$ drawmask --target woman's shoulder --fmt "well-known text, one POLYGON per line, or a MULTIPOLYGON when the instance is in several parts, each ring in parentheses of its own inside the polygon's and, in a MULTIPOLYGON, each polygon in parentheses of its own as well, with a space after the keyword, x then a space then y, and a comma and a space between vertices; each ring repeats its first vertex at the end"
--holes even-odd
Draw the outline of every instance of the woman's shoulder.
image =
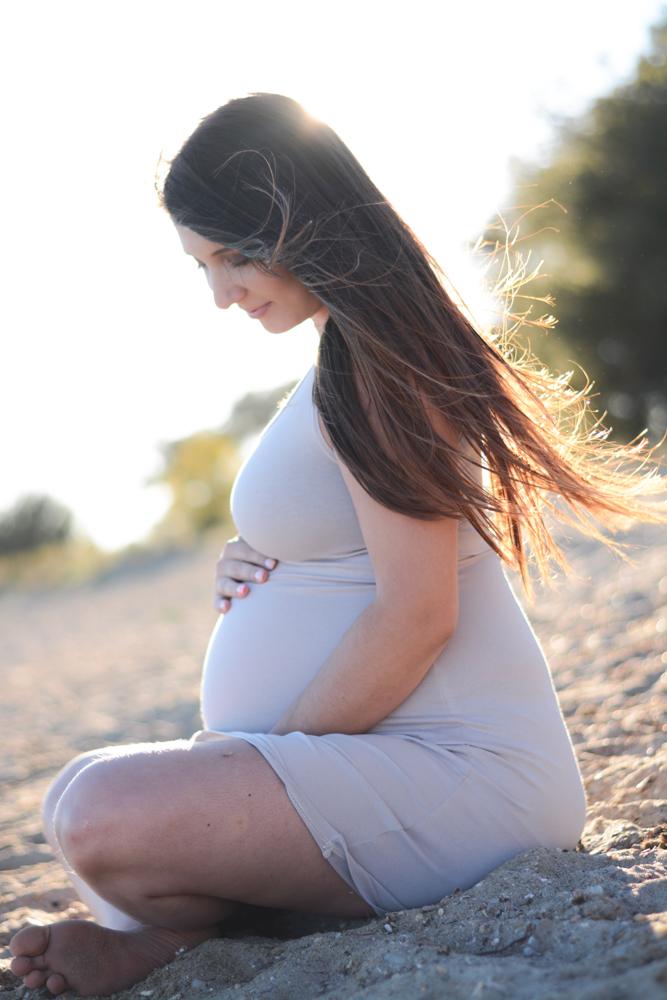
MULTIPOLYGON (((432 427, 438 435, 454 448, 459 448, 461 444, 461 436, 452 423, 436 408, 426 400, 422 393, 421 397, 427 416, 432 427)), ((381 418, 371 401, 370 397, 359 375, 355 373, 355 382, 361 401, 374 432, 385 448, 390 450, 391 444, 381 418)))
MULTIPOLYGON (((391 454, 392 444, 381 416, 372 402, 371 398, 359 373, 354 371, 353 376, 359 398, 375 436, 387 453, 391 454)), ((450 421, 446 419, 440 411, 422 397, 429 420, 435 432, 455 449, 461 448, 461 435, 450 421)), ((320 414, 317 411, 317 418, 321 432, 325 442, 329 448, 334 449, 320 414)))

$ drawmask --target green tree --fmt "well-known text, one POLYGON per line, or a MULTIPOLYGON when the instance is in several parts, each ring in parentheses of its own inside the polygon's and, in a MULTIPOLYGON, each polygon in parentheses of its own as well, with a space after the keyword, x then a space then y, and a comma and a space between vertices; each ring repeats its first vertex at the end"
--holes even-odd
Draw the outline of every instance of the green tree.
MULTIPOLYGON (((487 227, 482 246, 505 241, 522 254, 530 272, 542 262, 545 270, 535 279, 554 306, 558 327, 536 336, 521 328, 517 340, 526 339, 535 355, 557 371, 574 370, 572 384, 582 388, 586 381, 575 366, 580 365, 595 384, 595 406, 616 437, 632 437, 648 427, 651 438, 660 439, 667 423, 667 183, 667 20, 652 29, 651 52, 640 58, 632 81, 595 101, 587 113, 576 119, 562 119, 556 123, 556 141, 546 166, 514 162, 512 172, 516 204, 487 227)), ((527 295, 518 294, 517 301, 541 294, 534 289, 527 295)))

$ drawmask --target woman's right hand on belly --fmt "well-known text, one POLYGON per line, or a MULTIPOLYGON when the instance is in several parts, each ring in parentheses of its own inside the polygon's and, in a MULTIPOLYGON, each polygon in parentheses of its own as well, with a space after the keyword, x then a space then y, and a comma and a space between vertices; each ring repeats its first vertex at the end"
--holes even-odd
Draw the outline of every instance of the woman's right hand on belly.
POLYGON ((261 553, 254 549, 240 536, 235 536, 227 541, 216 565, 216 578, 214 608, 224 614, 231 608, 232 597, 245 597, 251 592, 248 582, 261 583, 268 581, 270 571, 277 565, 278 560, 261 553))

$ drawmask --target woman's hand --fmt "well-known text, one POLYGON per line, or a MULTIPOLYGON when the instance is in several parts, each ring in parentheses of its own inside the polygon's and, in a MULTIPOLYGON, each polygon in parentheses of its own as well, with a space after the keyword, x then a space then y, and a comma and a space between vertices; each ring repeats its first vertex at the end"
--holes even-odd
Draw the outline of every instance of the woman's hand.
POLYGON ((279 561, 254 550, 240 535, 228 540, 216 564, 216 589, 214 601, 214 608, 224 614, 230 609, 232 597, 245 597, 251 592, 246 580, 261 583, 268 581, 269 573, 279 561))

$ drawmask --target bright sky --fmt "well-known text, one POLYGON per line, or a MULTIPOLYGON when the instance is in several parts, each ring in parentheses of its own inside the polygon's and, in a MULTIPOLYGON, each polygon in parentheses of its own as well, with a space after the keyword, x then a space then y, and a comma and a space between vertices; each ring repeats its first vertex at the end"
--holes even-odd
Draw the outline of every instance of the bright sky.
POLYGON ((12 4, 4 14, 0 83, 3 91, 2 230, 0 260, 5 287, 0 301, 4 359, 0 408, 3 453, 0 510, 27 492, 46 492, 74 510, 79 528, 109 550, 141 538, 167 507, 167 495, 144 481, 160 468, 159 444, 221 424, 241 395, 298 379, 314 358, 318 338, 311 321, 276 337, 236 308, 218 310, 203 275, 183 252, 173 226, 157 205, 152 183, 160 152, 169 158, 204 116, 230 99, 258 90, 288 94, 337 131, 381 190, 438 260, 473 311, 483 309, 479 281, 462 250, 507 201, 510 158, 543 159, 548 153, 555 115, 578 115, 598 96, 631 77, 639 54, 649 50, 649 28, 667 8, 657 0, 610 5, 607 0, 566 0, 546 6, 520 0, 456 3, 413 0, 409 3, 338 1, 333 5, 288 0, 225 5, 218 0, 120 0, 103 5, 81 0, 12 4))

